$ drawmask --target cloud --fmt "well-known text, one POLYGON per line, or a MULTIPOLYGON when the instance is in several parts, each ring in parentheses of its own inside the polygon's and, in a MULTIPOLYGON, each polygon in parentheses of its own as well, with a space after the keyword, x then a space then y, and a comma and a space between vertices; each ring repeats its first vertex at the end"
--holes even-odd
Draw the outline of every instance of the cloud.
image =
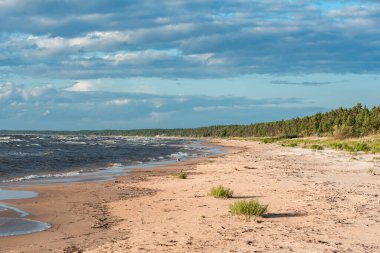
POLYGON ((88 81, 78 81, 76 82, 65 89, 67 91, 81 92, 85 92, 92 91, 94 89, 92 83, 88 81))
POLYGON ((225 0, 187 1, 182 0, 144 1, 115 1, 97 0, 90 3, 72 0, 64 1, 53 0, 48 2, 40 0, 30 1, 8 1, 1 1, 0 14, 2 18, 0 25, 0 76, 15 75, 73 80, 102 78, 149 77, 175 78, 179 77, 194 78, 226 77, 258 73, 280 74, 339 73, 379 73, 380 41, 380 2, 364 0, 350 1, 323 1, 311 0, 293 1, 277 0, 229 1, 225 0))
POLYGON ((323 85, 332 84, 332 82, 321 82, 313 81, 297 82, 293 82, 282 80, 275 80, 271 81, 272 84, 287 85, 305 86, 319 86, 323 85))
POLYGON ((86 92, 79 92, 75 89, 55 88, 47 85, 30 88, 11 83, 0 84, 0 129, 67 129, 71 130, 86 129, 120 129, 143 128, 156 128, 193 127, 205 125, 247 123, 283 118, 285 113, 287 117, 321 110, 321 108, 300 107, 299 103, 303 101, 296 98, 283 99, 279 98, 257 99, 250 99, 242 97, 179 96, 171 95, 160 95, 137 93, 103 92, 98 91, 86 92))
POLYGON ((128 99, 115 99, 108 102, 108 103, 112 105, 127 105, 131 103, 132 102, 128 99))
POLYGON ((9 100, 30 101, 37 101, 37 100, 46 96, 54 94, 56 92, 55 88, 51 85, 39 86, 27 89, 22 85, 18 85, 14 83, 10 82, 7 82, 0 85, 0 102, 9 101, 9 100))

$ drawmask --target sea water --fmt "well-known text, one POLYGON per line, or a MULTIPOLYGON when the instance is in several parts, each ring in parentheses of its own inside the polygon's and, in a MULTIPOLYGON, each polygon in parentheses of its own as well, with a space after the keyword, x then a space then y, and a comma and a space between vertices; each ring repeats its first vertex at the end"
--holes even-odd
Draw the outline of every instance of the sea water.
POLYGON ((99 181, 110 180, 115 176, 125 174, 129 169, 139 167, 154 167, 186 159, 205 156, 220 153, 219 149, 208 145, 204 145, 203 141, 184 139, 151 138, 113 136, 45 135, 20 134, 16 135, 0 135, 0 236, 19 235, 42 231, 51 228, 49 224, 42 222, 27 219, 28 214, 24 211, 3 203, 3 200, 31 198, 38 196, 33 192, 4 190, 8 187, 25 185, 88 181, 99 181), (13 211, 17 217, 2 217, 1 213, 7 211, 13 211))
POLYGON ((44 222, 36 221, 31 220, 26 218, 29 214, 22 210, 12 206, 5 204, 1 203, 2 200, 21 199, 37 197, 37 193, 29 191, 18 191, 2 190, 0 189, 0 237, 5 236, 12 236, 26 234, 43 231, 50 228, 50 224, 44 222), (6 211, 11 211, 16 214, 15 217, 2 217, 1 213, 6 211))

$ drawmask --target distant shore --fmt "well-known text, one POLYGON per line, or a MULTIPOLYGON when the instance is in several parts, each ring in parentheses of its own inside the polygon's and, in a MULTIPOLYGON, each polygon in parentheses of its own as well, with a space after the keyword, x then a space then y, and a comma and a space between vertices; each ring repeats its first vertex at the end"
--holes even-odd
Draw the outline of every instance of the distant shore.
POLYGON ((289 252, 379 252, 380 225, 379 214, 380 177, 376 172, 380 167, 376 155, 356 154, 354 160, 352 154, 330 150, 314 150, 284 147, 274 144, 262 144, 246 141, 224 140, 217 143, 227 148, 226 155, 201 158, 170 165, 164 168, 136 170, 128 176, 116 178, 109 182, 89 182, 22 187, 22 190, 31 190, 41 193, 37 199, 5 201, 32 214, 30 218, 53 224, 52 228, 44 232, 21 236, 0 238, 0 252, 76 252, 80 249, 86 252, 289 252), (253 198, 269 205, 268 214, 263 218, 248 218, 230 215, 228 206, 237 200, 253 198), (231 199, 218 199, 208 196, 209 188, 221 184, 234 190, 236 196, 231 199), (178 179, 175 175, 182 170, 188 174, 188 179, 178 179), (368 173, 371 167, 375 173, 368 173))

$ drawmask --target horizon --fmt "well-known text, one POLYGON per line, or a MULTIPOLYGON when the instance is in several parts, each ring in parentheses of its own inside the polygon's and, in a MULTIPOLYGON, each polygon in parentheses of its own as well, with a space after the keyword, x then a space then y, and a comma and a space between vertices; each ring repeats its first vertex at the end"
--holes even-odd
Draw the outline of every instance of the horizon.
POLYGON ((323 1, 319 0, 293 1, 217 1, 213 0, 192 2, 164 0, 158 3, 154 1, 113 1, 97 0, 90 3, 75 1, 29 1, 5 0, 0 2, 0 81, 0 129, 15 131, 40 131, 119 130, 172 128, 191 128, 218 125, 240 125, 283 120, 326 112, 341 107, 348 108, 360 103, 370 108, 379 105, 380 33, 380 3, 373 1, 323 1))
POLYGON ((238 124, 216 125, 207 125, 195 127, 171 128, 146 128, 124 129, 95 129, 97 130, 89 129, 68 130, 60 129, 54 129, 56 130, 48 129, 37 130, 35 129, 22 129, 18 130, 4 129, 0 129, 0 134, 10 132, 10 133, 14 132, 19 133, 27 133, 32 132, 30 133, 39 132, 43 133, 46 132, 85 132, 103 132, 107 131, 114 132, 112 131, 119 132, 138 131, 143 130, 141 131, 148 130, 179 130, 183 129, 187 130, 204 128, 230 126, 248 126, 252 125, 261 124, 274 123, 282 121, 288 121, 296 119, 302 119, 306 117, 312 117, 319 113, 323 114, 342 109, 348 110, 353 108, 357 106, 368 109, 370 111, 375 108, 380 108, 380 106, 367 107, 366 105, 362 105, 361 103, 357 103, 354 107, 348 107, 350 108, 345 107, 333 108, 332 110, 324 112, 318 112, 314 114, 310 115, 306 115, 302 117, 295 117, 287 119, 283 119, 272 121, 265 121, 253 123, 243 124, 238 124))

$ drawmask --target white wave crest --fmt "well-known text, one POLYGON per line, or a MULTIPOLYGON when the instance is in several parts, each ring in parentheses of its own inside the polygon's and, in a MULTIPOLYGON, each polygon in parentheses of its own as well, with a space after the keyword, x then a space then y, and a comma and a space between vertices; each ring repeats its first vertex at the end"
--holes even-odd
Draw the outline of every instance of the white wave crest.
POLYGON ((19 182, 30 180, 40 179, 49 178, 57 178, 68 177, 72 177, 81 175, 82 174, 78 171, 74 171, 74 172, 61 173, 53 174, 31 175, 29 175, 22 177, 14 178, 9 180, 5 180, 1 181, 4 183, 19 182))
POLYGON ((177 152, 179 153, 172 154, 171 153, 170 158, 175 159, 181 159, 189 156, 189 154, 187 153, 181 152, 177 152))

